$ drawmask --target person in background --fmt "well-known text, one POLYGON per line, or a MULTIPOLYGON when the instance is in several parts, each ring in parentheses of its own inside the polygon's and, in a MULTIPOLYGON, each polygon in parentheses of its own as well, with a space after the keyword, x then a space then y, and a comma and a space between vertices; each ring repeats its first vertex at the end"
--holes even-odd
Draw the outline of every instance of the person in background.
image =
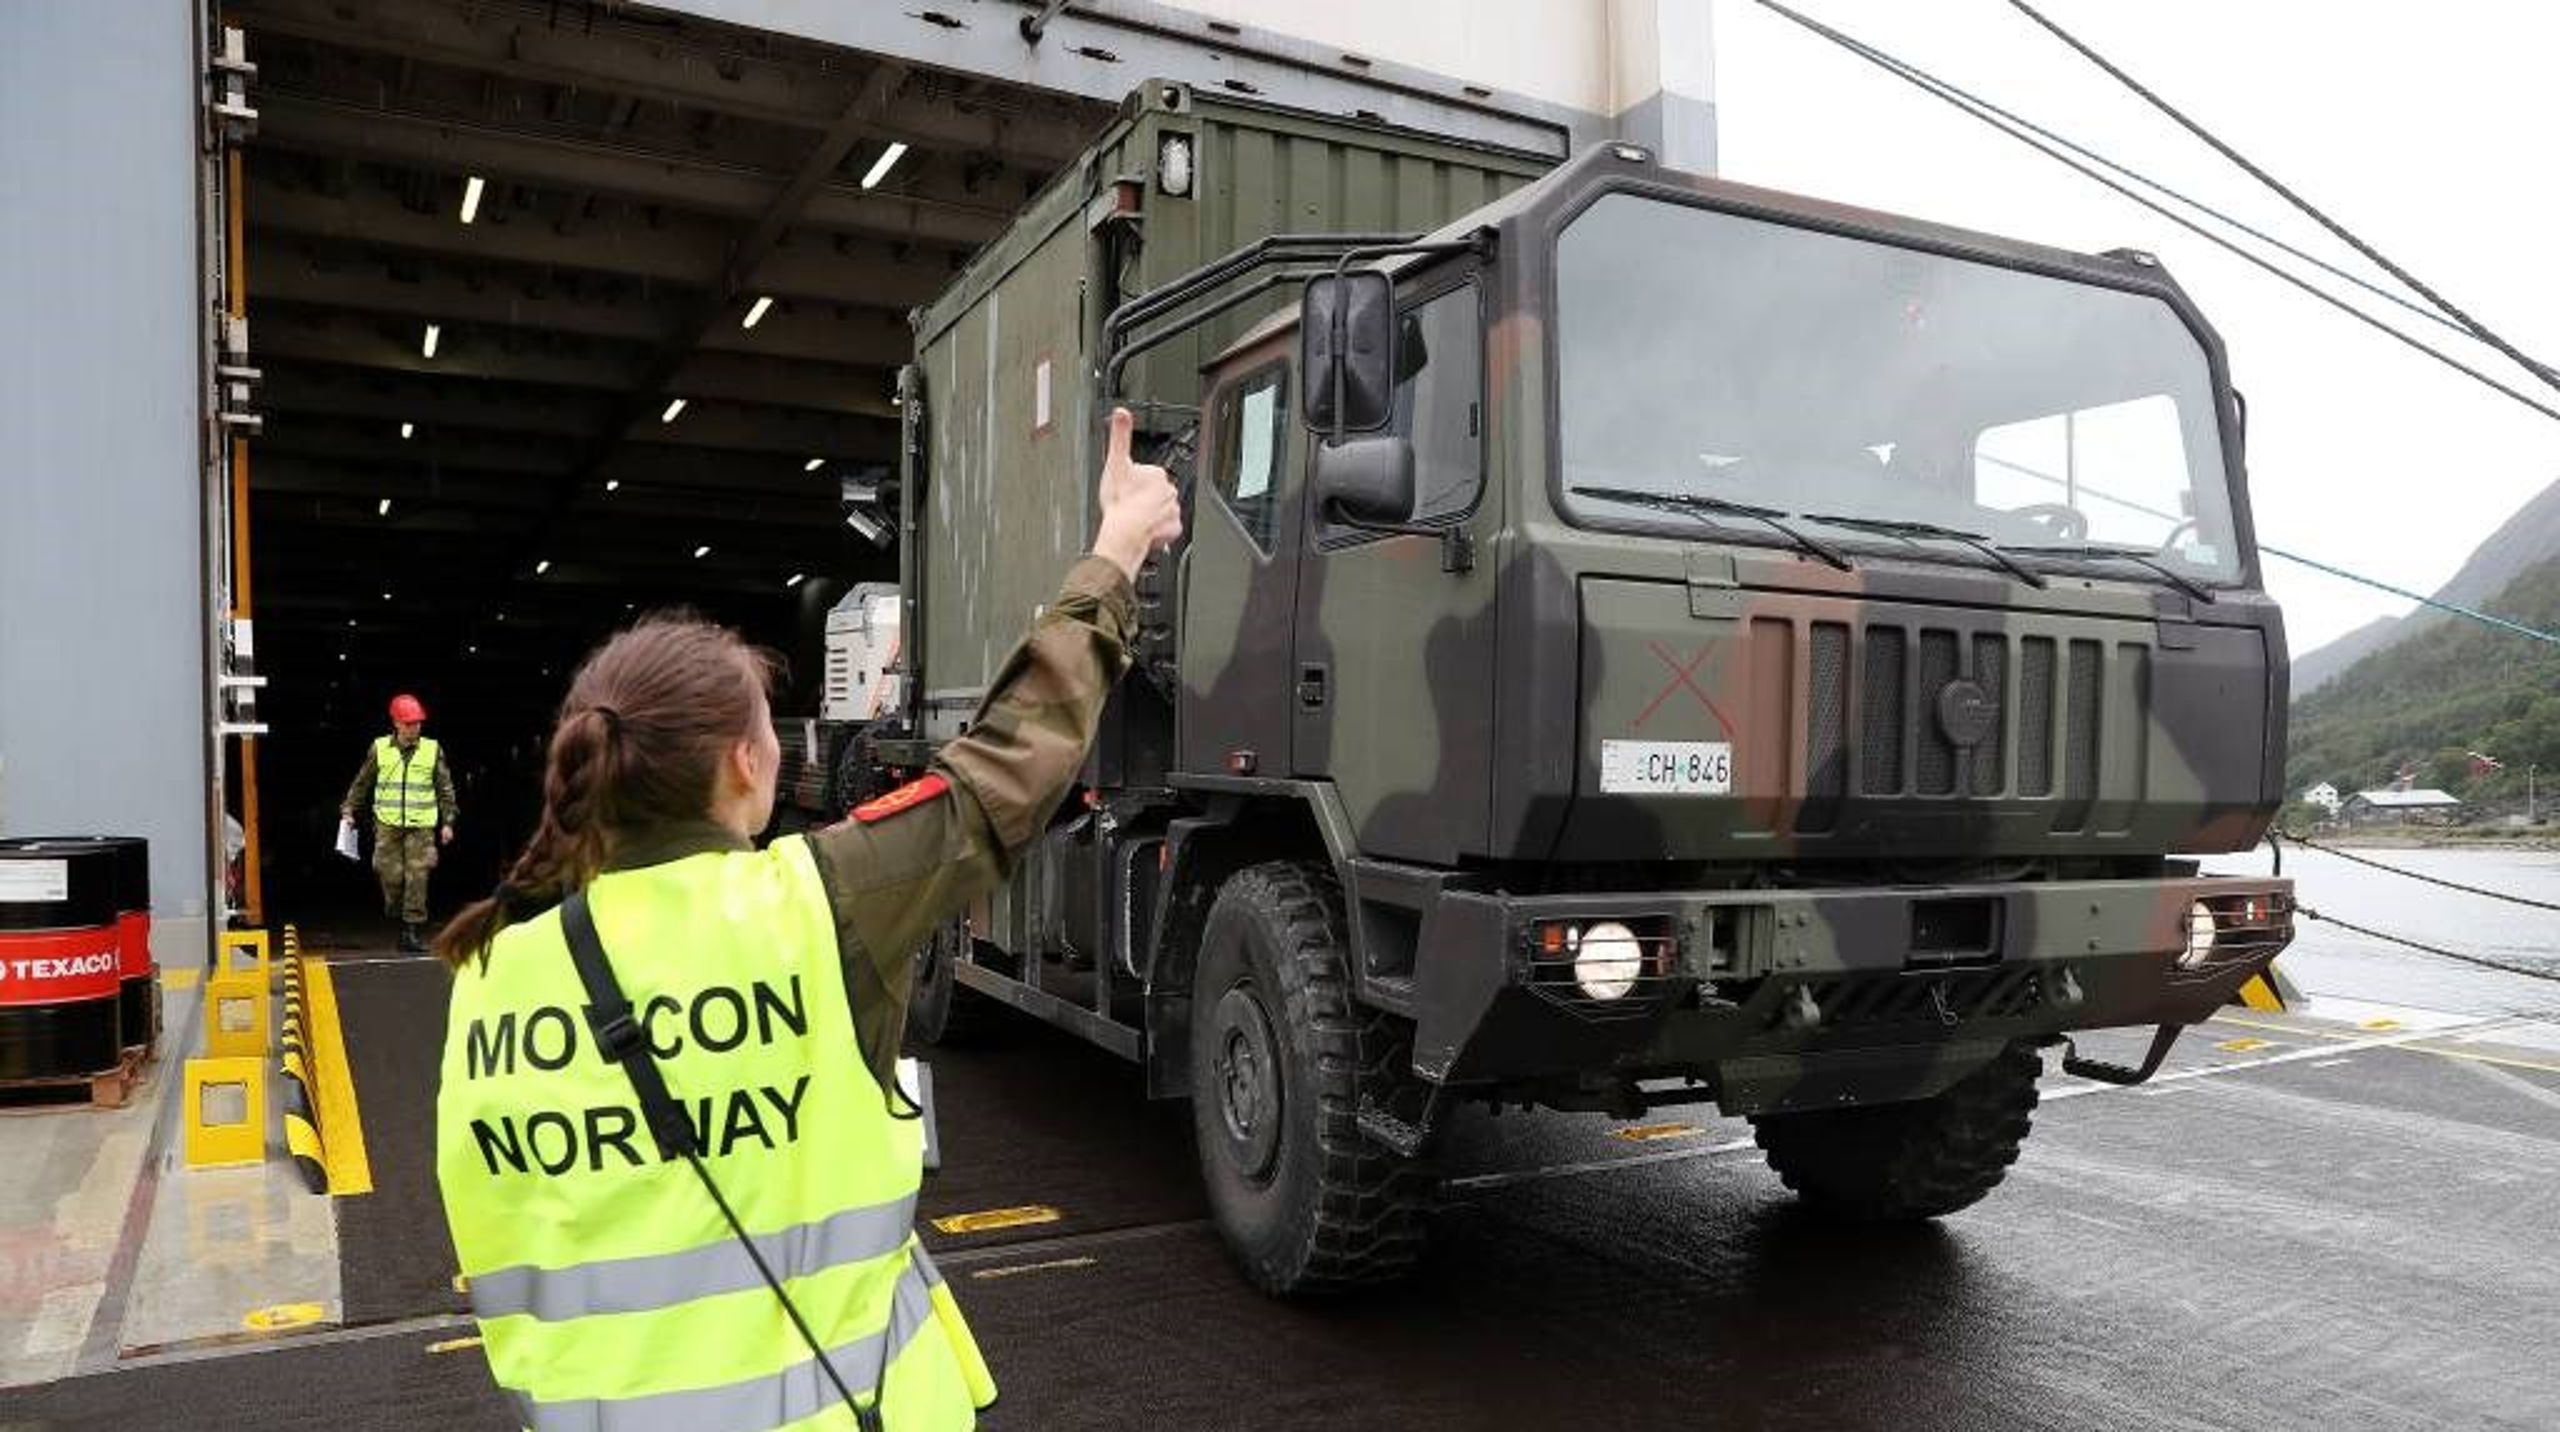
POLYGON ((1131 461, 1129 413, 1113 413, 1094 544, 995 677, 967 734, 944 745, 921 777, 859 808, 842 825, 753 848, 773 809, 780 754, 768 704, 769 662, 728 630, 696 619, 653 617, 605 642, 574 676, 550 740, 537 833, 492 896, 461 911, 436 940, 454 973, 435 1120, 439 1188, 493 1377, 528 1426, 825 1427, 927 1432, 973 1426, 996 1386, 954 1298, 913 1233, 922 1135, 894 1075, 916 948, 1002 878, 1055 813, 1080 769, 1135 629, 1134 574, 1152 549, 1180 535, 1180 502, 1163 469, 1131 461), (643 1082, 660 1078, 677 1134, 653 1126, 643 1082), (599 966, 631 1008, 621 1021, 590 982, 599 966), (738 1240, 753 1238, 788 1306, 738 1240))
POLYGON ((385 915, 400 921, 399 948, 405 952, 424 952, 423 926, 429 917, 428 878, 437 861, 437 845, 451 843, 458 812, 453 779, 438 742, 422 734, 427 711, 416 697, 403 692, 388 704, 394 732, 375 738, 342 803, 342 820, 352 822, 369 808, 376 824, 373 867, 382 891, 385 915))

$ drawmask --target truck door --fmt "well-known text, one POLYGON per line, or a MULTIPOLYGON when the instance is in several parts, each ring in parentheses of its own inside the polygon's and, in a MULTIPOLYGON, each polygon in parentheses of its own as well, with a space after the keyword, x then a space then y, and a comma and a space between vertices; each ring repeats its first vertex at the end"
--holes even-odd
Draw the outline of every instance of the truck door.
POLYGON ((1189 537, 1181 563, 1177 646, 1181 691, 1177 720, 1178 769, 1198 773, 1284 775, 1291 771, 1290 664, 1301 526, 1297 463, 1290 460, 1298 428, 1289 409, 1293 389, 1287 361, 1276 358, 1217 385, 1204 408, 1205 451, 1191 507, 1189 537))
POLYGON ((1374 534, 1335 523, 1308 501, 1291 706, 1297 772, 1334 781, 1367 855, 1451 864, 1460 849, 1480 848, 1489 820, 1495 571, 1488 560, 1500 515, 1485 486, 1481 291, 1470 266, 1428 278, 1402 305, 1392 431, 1414 443, 1417 482, 1416 522, 1464 529, 1476 542, 1477 561, 1449 571, 1442 541, 1430 536, 1374 534))

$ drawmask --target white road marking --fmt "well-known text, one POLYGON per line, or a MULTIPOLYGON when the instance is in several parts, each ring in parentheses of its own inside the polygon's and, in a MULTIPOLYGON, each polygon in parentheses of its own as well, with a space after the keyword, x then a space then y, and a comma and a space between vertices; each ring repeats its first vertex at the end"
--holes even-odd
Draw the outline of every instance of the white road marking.
MULTIPOLYGON (((2158 1074, 2135 1092, 2164 1093, 2190 1081, 2309 1061, 2344 1062, 2342 1056, 2373 1049, 2398 1047, 2455 1033, 2474 1034, 2531 1022, 2520 1017, 2482 1019, 2459 1026, 2409 1030, 2288 1051, 2274 1055, 2158 1074)), ((1452 1191, 1497 1189, 1541 1181, 1719 1156, 1756 1148, 1754 1139, 1745 1137, 1703 1146, 1447 1179, 1442 1187, 1452 1191)), ((2127 1087, 2094 1082, 2080 1082, 2040 1093, 2042 1103, 2110 1092, 2125 1092, 2127 1087)))
POLYGON ((2560 1110, 2560 1091, 2491 1064, 2474 1060, 2457 1060, 2459 1065, 2491 1081, 2502 1085, 2528 1099, 2560 1110))

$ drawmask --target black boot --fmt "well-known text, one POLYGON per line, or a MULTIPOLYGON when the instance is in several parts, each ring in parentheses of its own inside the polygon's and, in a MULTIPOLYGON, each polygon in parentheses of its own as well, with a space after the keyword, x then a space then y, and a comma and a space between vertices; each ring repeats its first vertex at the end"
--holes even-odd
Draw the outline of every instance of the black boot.
POLYGON ((412 922, 404 922, 398 944, 399 951, 410 953, 423 953, 427 948, 419 924, 412 922))

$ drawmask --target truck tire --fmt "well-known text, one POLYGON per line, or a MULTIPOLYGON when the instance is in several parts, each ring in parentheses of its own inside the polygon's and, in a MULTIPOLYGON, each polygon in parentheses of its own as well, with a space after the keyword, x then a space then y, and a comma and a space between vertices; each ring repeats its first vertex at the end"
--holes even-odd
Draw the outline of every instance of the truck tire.
POLYGON ((1808 1207, 1833 1216, 1863 1222, 1909 1222, 1939 1217, 1976 1203, 2002 1181, 2029 1131, 2041 1061, 2032 1045, 2012 1043, 1990 1062, 1933 1097, 1905 1103, 1752 1117, 1755 1138, 1771 1167, 1808 1207))
POLYGON ((1407 1273, 1420 1256, 1433 1178, 1426 1159, 1400 1155, 1365 1138, 1356 1121, 1364 1094, 1382 1104, 1409 1074, 1410 1032, 1395 1017, 1355 1007, 1349 994, 1347 938, 1340 891, 1330 870, 1313 863, 1275 862, 1244 868, 1225 881, 1204 924, 1192 1009, 1191 1085, 1195 1136, 1206 1190, 1220 1231, 1248 1282, 1273 1295, 1317 1293, 1384 1283, 1407 1273))
POLYGON ((961 985, 951 969, 968 951, 971 938, 964 923, 955 919, 938 928, 915 953, 914 979, 908 1010, 907 1028, 910 1038, 940 1048, 961 1047, 985 1041, 1002 1017, 1003 1005, 977 990, 961 985))

